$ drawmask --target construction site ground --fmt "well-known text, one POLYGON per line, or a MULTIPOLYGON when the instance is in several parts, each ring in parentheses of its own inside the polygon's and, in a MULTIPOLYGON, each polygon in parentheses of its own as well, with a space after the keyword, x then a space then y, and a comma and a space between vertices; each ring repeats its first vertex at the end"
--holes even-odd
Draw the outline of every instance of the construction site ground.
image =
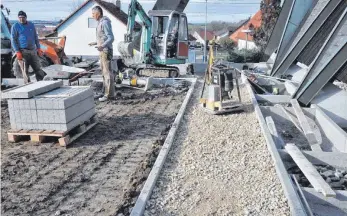
POLYGON ((9 116, 6 100, 1 102, 1 201, 1 215, 125 215, 129 214, 129 207, 134 203, 155 159, 186 94, 187 88, 178 90, 170 88, 157 89, 148 93, 138 90, 122 88, 117 95, 117 99, 107 103, 99 103, 96 107, 98 124, 92 129, 66 149, 53 142, 40 144, 36 144, 28 142, 8 143, 6 131, 10 129, 9 116))
MULTIPOLYGON (((52 143, 34 144, 28 142, 8 143, 6 133, 9 128, 9 120, 6 101, 1 103, 2 126, 1 139, 2 143, 1 158, 2 183, 1 206, 2 215, 128 215, 131 210, 172 124, 188 89, 179 89, 165 88, 148 93, 124 88, 113 102, 97 104, 97 113, 98 125, 66 149, 52 143)), ((246 112, 216 116, 204 112, 199 106, 198 101, 202 86, 202 79, 199 79, 176 135, 174 142, 152 195, 147 204, 145 215, 289 215, 289 208, 275 170, 247 91, 243 85, 241 88, 241 94, 246 112)))
MULTIPOLYGON (((290 215, 290 210, 285 195, 275 170, 271 156, 269 152, 245 85, 241 85, 240 91, 245 110, 244 112, 216 116, 207 113, 200 107, 199 100, 202 84, 201 79, 186 111, 171 150, 154 189, 151 198, 147 203, 145 215, 257 215, 290 215)), ((232 97, 237 98, 235 89, 232 97)))

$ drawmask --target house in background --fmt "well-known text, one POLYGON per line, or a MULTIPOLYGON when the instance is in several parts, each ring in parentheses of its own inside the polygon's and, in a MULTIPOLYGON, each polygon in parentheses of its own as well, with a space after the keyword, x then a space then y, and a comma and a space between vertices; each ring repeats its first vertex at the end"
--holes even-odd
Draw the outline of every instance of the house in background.
POLYGON ((230 26, 228 27, 223 29, 215 32, 214 34, 216 38, 217 43, 221 38, 230 37, 230 35, 238 28, 236 27, 230 26))
POLYGON ((248 30, 252 30, 261 26, 261 19, 262 17, 260 9, 254 16, 242 25, 239 28, 235 30, 235 32, 230 35, 230 39, 231 39, 236 43, 239 50, 242 49, 257 49, 257 47, 252 36, 252 34, 248 33, 248 35, 243 31, 248 30))
MULTIPOLYGON (((65 53, 69 56, 95 57, 100 54, 94 46, 87 46, 91 42, 96 42, 96 30, 97 22, 92 17, 92 7, 99 5, 103 10, 104 16, 107 16, 111 21, 114 37, 113 48, 114 56, 119 56, 120 54, 117 47, 119 42, 124 40, 124 35, 127 30, 127 21, 128 17, 126 13, 120 9, 120 4, 121 6, 120 0, 116 0, 116 4, 100 0, 89 0, 84 3, 75 11, 70 15, 63 21, 54 29, 54 36, 61 36, 65 35, 67 37, 65 47, 65 53)), ((141 26, 136 22, 135 29, 140 31, 141 26)))
POLYGON ((188 37, 189 45, 191 46, 195 46, 196 44, 197 39, 191 34, 189 34, 188 37))
MULTIPOLYGON (((201 45, 205 46, 205 39, 204 41, 205 35, 205 31, 203 30, 198 30, 200 31, 195 31, 193 34, 193 35, 196 39, 196 43, 200 43, 201 45)), ((216 38, 215 37, 215 36, 213 32, 211 31, 206 31, 206 40, 210 41, 216 38)))

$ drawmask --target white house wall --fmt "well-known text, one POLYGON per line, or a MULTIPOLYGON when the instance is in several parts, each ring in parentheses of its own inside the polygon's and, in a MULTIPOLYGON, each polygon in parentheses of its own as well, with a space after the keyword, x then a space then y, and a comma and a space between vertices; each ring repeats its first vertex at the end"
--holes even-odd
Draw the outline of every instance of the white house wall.
MULTIPOLYGON (((91 42, 96 41, 96 28, 88 28, 88 18, 92 18, 92 8, 98 4, 94 2, 90 2, 81 9, 64 23, 63 25, 58 28, 58 36, 66 35, 67 37, 65 48, 65 53, 69 56, 98 56, 99 53, 94 46, 91 47, 87 45, 91 42)), ((117 46, 119 42, 124 40, 124 35, 126 32, 126 25, 112 15, 107 11, 103 8, 104 16, 110 17, 113 32, 115 39, 113 43, 114 56, 120 55, 118 51, 117 46)))
MULTIPOLYGON (((246 40, 239 39, 238 42, 238 48, 239 50, 244 49, 246 49, 246 40)), ((257 47, 253 41, 247 41, 247 49, 249 50, 253 49, 257 49, 257 47)))
POLYGON ((193 35, 197 40, 195 41, 203 45, 205 45, 205 42, 203 38, 196 32, 194 32, 193 35))

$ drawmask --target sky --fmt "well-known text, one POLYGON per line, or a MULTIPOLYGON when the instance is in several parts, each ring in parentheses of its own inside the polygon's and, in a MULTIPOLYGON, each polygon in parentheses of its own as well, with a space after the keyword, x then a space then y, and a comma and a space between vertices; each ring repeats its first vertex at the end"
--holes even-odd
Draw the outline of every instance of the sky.
MULTIPOLYGON (((28 20, 50 20, 57 21, 61 19, 65 19, 72 11, 75 5, 85 0, 2 0, 3 5, 11 10, 10 17, 11 20, 16 20, 17 18, 18 11, 23 10, 27 13, 28 20)), ((256 13, 259 9, 261 0, 207 0, 207 22, 216 21, 236 22, 249 17, 256 13)), ((206 5, 205 0, 190 0, 184 12, 187 14, 189 24, 190 23, 205 23, 205 15, 206 5)), ((146 11, 150 10, 154 6, 155 0, 138 0, 146 11)), ((130 0, 121 0, 121 9, 127 13, 130 0)))

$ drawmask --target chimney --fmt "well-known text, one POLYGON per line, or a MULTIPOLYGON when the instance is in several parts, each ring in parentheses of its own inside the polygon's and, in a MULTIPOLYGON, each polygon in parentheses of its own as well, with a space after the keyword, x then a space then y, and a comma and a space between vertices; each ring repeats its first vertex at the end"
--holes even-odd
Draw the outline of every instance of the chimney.
POLYGON ((121 8, 121 1, 120 0, 116 0, 116 5, 120 10, 121 8))

